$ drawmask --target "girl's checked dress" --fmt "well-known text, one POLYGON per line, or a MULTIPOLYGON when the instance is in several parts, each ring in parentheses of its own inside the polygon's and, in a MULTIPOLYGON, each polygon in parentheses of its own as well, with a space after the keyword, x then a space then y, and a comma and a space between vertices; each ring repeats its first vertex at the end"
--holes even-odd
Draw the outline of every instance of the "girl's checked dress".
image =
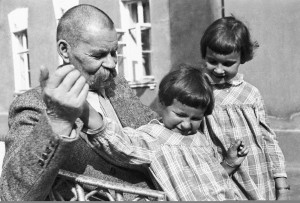
POLYGON ((188 200, 192 201, 201 200, 238 200, 243 199, 238 189, 218 160, 214 156, 214 152, 204 135, 199 132, 193 135, 185 136, 174 132, 164 127, 159 121, 155 120, 146 125, 142 126, 136 130, 128 127, 122 128, 110 119, 104 117, 105 123, 103 129, 100 133, 93 135, 89 135, 90 144, 99 154, 114 162, 115 164, 130 168, 130 165, 139 165, 146 168, 150 173, 156 184, 162 190, 166 193, 168 200, 174 201, 179 200, 188 200))
POLYGON ((248 154, 236 173, 233 175, 233 179, 247 199, 256 200, 275 200, 275 188, 274 177, 287 177, 285 169, 284 156, 277 142, 275 133, 271 130, 266 121, 263 101, 259 92, 255 87, 243 80, 243 76, 239 74, 227 84, 221 85, 213 85, 215 100, 215 107, 213 113, 205 118, 203 123, 203 132, 215 146, 218 153, 218 160, 222 160, 226 151, 229 147, 231 142, 236 139, 241 139, 250 150, 248 154))

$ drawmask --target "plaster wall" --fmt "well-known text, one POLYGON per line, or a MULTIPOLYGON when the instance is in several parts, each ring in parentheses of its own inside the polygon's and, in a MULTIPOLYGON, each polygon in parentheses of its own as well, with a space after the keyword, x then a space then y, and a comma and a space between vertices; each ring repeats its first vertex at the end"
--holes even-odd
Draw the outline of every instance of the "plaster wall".
POLYGON ((158 92, 158 85, 164 75, 168 73, 171 67, 171 39, 170 34, 171 36, 170 23, 171 19, 170 18, 169 8, 170 0, 151 0, 150 2, 151 34, 151 50, 152 48, 151 63, 152 70, 151 74, 154 76, 157 83, 156 87, 153 91, 148 88, 139 88, 135 89, 136 93, 144 104, 149 106, 155 110, 160 110, 158 105, 156 96, 158 92))
POLYGON ((226 15, 232 14, 243 21, 249 26, 253 39, 257 40, 260 46, 257 50, 253 60, 241 66, 240 71, 245 74, 245 79, 257 87, 260 91, 265 101, 267 112, 271 120, 274 127, 280 129, 299 129, 300 119, 299 115, 300 109, 300 91, 298 83, 300 76, 300 63, 299 59, 300 51, 300 39, 298 36, 300 32, 300 2, 297 0, 274 0, 270 1, 252 0, 225 0, 225 9, 226 15))
POLYGON ((171 21, 170 25, 171 43, 171 60, 173 66, 184 62, 193 64, 197 64, 201 61, 200 48, 200 40, 203 33, 208 25, 215 19, 221 17, 221 1, 217 0, 213 1, 209 0, 170 0, 170 17, 171 21))
POLYGON ((28 46, 30 55, 31 79, 33 87, 38 85, 39 71, 39 66, 44 65, 50 69, 50 71, 56 68, 58 63, 55 45, 55 30, 56 24, 53 9, 46 9, 48 8, 52 8, 52 1, 40 1, 37 5, 35 0, 2 0, 0 3, 0 53, 1 57, 0 64, 0 68, 1 72, 0 77, 0 95, 2 99, 0 101, 0 130, 1 134, 6 133, 8 129, 7 124, 7 118, 9 106, 13 100, 15 87, 13 61, 11 40, 11 36, 8 19, 8 14, 15 9, 19 8, 28 7, 28 46))

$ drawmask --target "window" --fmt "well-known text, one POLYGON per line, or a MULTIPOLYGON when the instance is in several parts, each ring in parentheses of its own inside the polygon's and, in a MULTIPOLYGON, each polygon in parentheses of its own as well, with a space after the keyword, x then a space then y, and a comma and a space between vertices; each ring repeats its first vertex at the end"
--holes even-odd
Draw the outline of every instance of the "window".
POLYGON ((119 64, 119 69, 123 69, 124 77, 129 81, 132 87, 142 87, 147 86, 154 89, 154 78, 151 74, 151 32, 150 9, 150 5, 149 0, 121 0, 121 18, 122 28, 124 31, 123 37, 122 54, 122 65, 119 64))
POLYGON ((14 69, 15 89, 15 93, 18 94, 30 89, 31 85, 30 69, 29 62, 28 36, 27 34, 28 22, 28 8, 18 8, 8 14, 9 23, 10 27, 12 43, 13 59, 14 69))
POLYGON ((118 48, 117 53, 118 57, 118 61, 116 71, 117 69, 118 74, 124 75, 124 63, 125 59, 124 50, 124 46, 126 46, 126 43, 124 41, 124 35, 125 31, 120 29, 116 29, 118 36, 118 48))
POLYGON ((17 50, 16 54, 18 55, 20 70, 21 82, 22 80, 25 88, 25 89, 29 89, 31 86, 30 73, 29 58, 28 41, 27 30, 21 30, 23 31, 16 32, 14 33, 15 37, 17 40, 17 50))

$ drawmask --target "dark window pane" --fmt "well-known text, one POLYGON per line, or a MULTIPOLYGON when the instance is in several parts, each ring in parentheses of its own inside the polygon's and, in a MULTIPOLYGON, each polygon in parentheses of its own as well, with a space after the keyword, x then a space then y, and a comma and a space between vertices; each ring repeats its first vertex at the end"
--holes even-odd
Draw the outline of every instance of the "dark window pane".
POLYGON ((129 4, 129 7, 131 18, 133 22, 133 23, 137 23, 138 21, 137 5, 136 3, 135 3, 131 3, 133 4, 129 4))
POLYGON ((146 1, 142 3, 143 8, 144 20, 145 23, 149 23, 151 22, 150 17, 150 10, 149 1, 146 1))
POLYGON ((147 28, 142 28, 141 32, 142 36, 141 35, 142 39, 142 50, 150 50, 151 48, 150 40, 151 38, 151 29, 147 28))
POLYGON ((146 75, 151 75, 151 54, 149 53, 143 53, 143 67, 144 65, 146 75))

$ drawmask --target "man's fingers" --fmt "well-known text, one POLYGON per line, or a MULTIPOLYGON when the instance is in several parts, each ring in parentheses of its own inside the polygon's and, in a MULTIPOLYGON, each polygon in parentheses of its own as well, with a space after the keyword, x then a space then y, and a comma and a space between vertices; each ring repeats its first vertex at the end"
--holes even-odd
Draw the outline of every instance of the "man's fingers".
POLYGON ((89 86, 86 82, 84 86, 82 89, 82 90, 78 96, 79 101, 83 103, 85 102, 88 94, 89 86))
POLYGON ((47 85, 50 88, 54 88, 58 87, 67 75, 67 74, 73 70, 74 70, 74 66, 72 65, 65 65, 63 66, 59 66, 61 67, 57 68, 53 75, 49 78, 47 85))
POLYGON ((82 76, 79 76, 78 78, 73 85, 69 91, 70 94, 73 94, 77 96, 80 94, 86 83, 86 78, 85 80, 84 76, 80 75, 82 76))
POLYGON ((40 75, 39 79, 40 85, 43 89, 44 88, 49 77, 49 71, 43 64, 40 68, 40 75))
MULTIPOLYGON (((81 74, 79 70, 75 69, 72 70, 68 73, 67 74, 64 78, 62 82, 60 84, 58 88, 60 88, 67 92, 70 91, 77 82, 77 81, 81 76, 81 74)), ((82 86, 84 85, 83 83, 82 86)))

